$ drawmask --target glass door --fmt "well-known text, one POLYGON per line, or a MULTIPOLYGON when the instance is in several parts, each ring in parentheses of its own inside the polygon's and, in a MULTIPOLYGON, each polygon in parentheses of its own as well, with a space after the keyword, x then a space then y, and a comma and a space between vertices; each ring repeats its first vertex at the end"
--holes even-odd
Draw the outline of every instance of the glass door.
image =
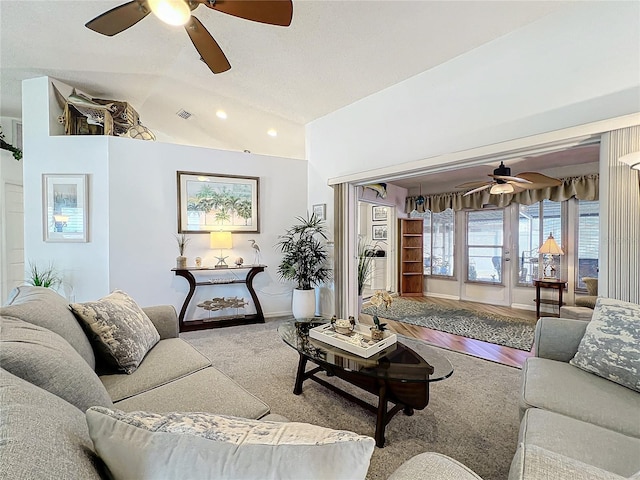
POLYGON ((466 268, 462 272, 461 298, 465 300, 502 305, 509 305, 511 301, 511 263, 509 218, 504 209, 492 209, 466 212, 465 218, 466 228, 466 239, 464 247, 464 256, 466 268))

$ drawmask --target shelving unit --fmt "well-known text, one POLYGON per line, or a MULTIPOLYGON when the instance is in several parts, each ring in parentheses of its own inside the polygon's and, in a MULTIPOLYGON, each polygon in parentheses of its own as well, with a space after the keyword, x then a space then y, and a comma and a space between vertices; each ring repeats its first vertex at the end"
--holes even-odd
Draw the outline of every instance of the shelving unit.
POLYGON ((423 265, 423 219, 399 219, 399 296, 423 296, 423 278, 424 274, 423 265))

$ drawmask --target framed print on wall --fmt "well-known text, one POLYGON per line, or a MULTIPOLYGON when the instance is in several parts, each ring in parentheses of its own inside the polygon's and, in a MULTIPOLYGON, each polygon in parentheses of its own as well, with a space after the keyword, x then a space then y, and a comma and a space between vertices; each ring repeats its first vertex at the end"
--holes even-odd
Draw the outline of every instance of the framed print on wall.
POLYGON ((386 242, 387 238, 388 230, 387 225, 373 225, 372 228, 372 239, 375 240, 385 240, 386 242))
POLYGON ((43 174, 43 236, 45 242, 88 242, 88 174, 43 174))
POLYGON ((372 221, 387 221, 387 207, 381 206, 373 206, 372 209, 372 221))
POLYGON ((326 204, 314 204, 312 208, 312 213, 316 215, 316 217, 320 219, 321 220, 326 220, 326 204))
POLYGON ((178 210, 178 233, 208 233, 212 231, 227 231, 245 233, 259 233, 259 177, 250 177, 205 173, 178 171, 177 176, 178 210))

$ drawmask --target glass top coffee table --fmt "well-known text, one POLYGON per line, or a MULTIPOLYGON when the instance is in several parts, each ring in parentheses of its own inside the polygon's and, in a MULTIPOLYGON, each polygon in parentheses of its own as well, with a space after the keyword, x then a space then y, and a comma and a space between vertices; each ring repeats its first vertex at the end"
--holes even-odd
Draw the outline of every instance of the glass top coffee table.
POLYGON ((302 385, 305 380, 310 379, 341 395, 376 414, 375 442, 378 447, 383 447, 385 440, 384 434, 386 426, 396 413, 402 410, 407 415, 412 415, 415 410, 423 410, 429 403, 429 383, 449 378, 454 370, 449 360, 433 348, 425 344, 419 346, 420 353, 409 347, 408 343, 417 343, 399 336, 396 344, 390 346, 369 358, 359 356, 309 337, 309 329, 328 322, 320 319, 304 320, 286 322, 279 326, 278 331, 282 339, 299 353, 299 360, 293 393, 297 395, 302 394, 302 385), (378 397, 378 405, 374 406, 317 376, 319 371, 340 378, 378 397), (307 361, 314 363, 318 367, 306 371, 307 361), (395 404, 392 408, 388 409, 388 402, 395 404))

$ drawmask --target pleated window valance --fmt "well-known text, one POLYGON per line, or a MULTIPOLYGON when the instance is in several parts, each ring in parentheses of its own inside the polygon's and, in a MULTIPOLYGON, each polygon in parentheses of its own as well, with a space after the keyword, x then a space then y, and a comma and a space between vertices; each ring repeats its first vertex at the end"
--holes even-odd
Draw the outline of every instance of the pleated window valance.
POLYGON ((534 190, 526 190, 518 193, 494 195, 490 194, 488 189, 465 196, 463 191, 430 195, 424 195, 424 202, 420 204, 417 203, 418 196, 407 197, 405 201, 405 213, 409 214, 415 210, 421 213, 428 211, 439 213, 449 208, 455 211, 467 209, 476 210, 482 209, 483 205, 489 204, 504 208, 514 202, 523 205, 530 205, 545 200, 561 202, 574 197, 581 200, 599 200, 599 174, 590 175, 564 178, 560 186, 534 190))

